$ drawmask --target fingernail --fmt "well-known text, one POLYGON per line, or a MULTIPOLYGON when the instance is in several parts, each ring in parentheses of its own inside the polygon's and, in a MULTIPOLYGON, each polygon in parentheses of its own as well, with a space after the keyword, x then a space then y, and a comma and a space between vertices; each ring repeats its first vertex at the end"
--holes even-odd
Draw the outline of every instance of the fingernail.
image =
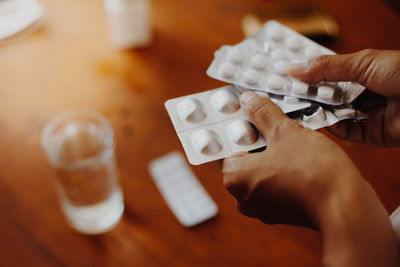
POLYGON ((247 104, 253 99, 259 95, 254 92, 250 91, 247 91, 243 93, 240 97, 242 104, 246 105, 247 104))
POLYGON ((296 63, 289 65, 287 69, 289 73, 290 72, 303 72, 307 70, 308 66, 308 62, 299 62, 301 63, 296 63))

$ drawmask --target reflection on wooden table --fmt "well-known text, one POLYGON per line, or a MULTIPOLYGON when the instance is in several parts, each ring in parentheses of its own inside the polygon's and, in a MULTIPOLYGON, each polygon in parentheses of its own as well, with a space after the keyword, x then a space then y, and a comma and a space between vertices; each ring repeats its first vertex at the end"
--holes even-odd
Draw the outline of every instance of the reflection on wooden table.
MULTIPOLYGON (((243 38, 240 27, 242 17, 253 9, 279 1, 211 0, 196 1, 174 0, 153 0, 154 41, 150 47, 142 50, 119 52, 108 43, 102 1, 42 0, 48 14, 47 22, 39 31, 27 39, 9 46, 0 46, 0 266, 54 266, 58 265, 77 266, 207 266, 320 266, 320 247, 318 233, 305 229, 286 226, 268 226, 239 214, 236 210, 234 200, 223 188, 218 161, 192 168, 219 207, 219 215, 211 221, 190 229, 181 226, 168 209, 150 178, 146 165, 153 159, 169 152, 182 149, 163 105, 167 99, 218 87, 223 84, 207 77, 205 72, 213 57, 213 52, 223 44, 234 44, 243 38), (112 123, 117 140, 116 155, 125 199, 126 209, 123 219, 117 227, 107 234, 95 237, 79 235, 68 227, 63 220, 54 188, 55 172, 49 166, 39 145, 41 129, 55 115, 67 110, 81 107, 94 110, 105 115, 112 123)), ((400 37, 393 32, 400 27, 400 18, 381 0, 355 1, 320 0, 321 4, 336 18, 340 27, 340 36, 327 46, 340 53, 350 52, 366 48, 399 49, 400 37)), ((335 139, 345 149, 367 180, 371 182, 388 211, 393 211, 400 204, 399 149, 387 149, 349 143, 335 139)), ((309 1, 288 1, 283 2, 301 4, 309 1)))

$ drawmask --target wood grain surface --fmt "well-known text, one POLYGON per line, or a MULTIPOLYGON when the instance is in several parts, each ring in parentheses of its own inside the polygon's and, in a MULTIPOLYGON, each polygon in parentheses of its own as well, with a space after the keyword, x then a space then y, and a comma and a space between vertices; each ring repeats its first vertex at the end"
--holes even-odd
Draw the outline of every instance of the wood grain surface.
MULTIPOLYGON (((243 38, 240 27, 240 20, 248 11, 279 1, 234 0, 152 0, 154 40, 150 48, 134 51, 117 51, 108 42, 102 0, 42 0, 48 14, 45 25, 31 37, 11 45, 0 47, 0 266, 320 266, 320 246, 318 233, 306 229, 287 226, 268 226, 239 214, 232 197, 224 190, 219 165, 215 162, 192 168, 220 208, 218 216, 210 221, 191 229, 183 228, 170 212, 150 178, 147 168, 151 160, 170 151, 183 151, 163 105, 167 99, 214 88, 223 84, 207 77, 205 72, 213 57, 213 52, 223 44, 234 44, 243 38), (117 142, 116 153, 121 182, 125 196, 126 210, 120 224, 109 233, 95 237, 86 237, 71 230, 64 222, 54 188, 55 172, 48 164, 39 145, 39 140, 42 128, 54 115, 75 108, 85 108, 95 110, 105 115, 113 124, 117 142)), ((341 30, 339 38, 328 45, 339 53, 351 52, 365 48, 400 49, 400 17, 381 0, 324 0, 318 1, 286 0, 278 2, 287 4, 320 3, 337 19, 341 30)), ((348 153, 367 180, 371 182, 388 211, 393 211, 400 203, 400 149, 389 149, 349 143, 335 139, 348 153)))

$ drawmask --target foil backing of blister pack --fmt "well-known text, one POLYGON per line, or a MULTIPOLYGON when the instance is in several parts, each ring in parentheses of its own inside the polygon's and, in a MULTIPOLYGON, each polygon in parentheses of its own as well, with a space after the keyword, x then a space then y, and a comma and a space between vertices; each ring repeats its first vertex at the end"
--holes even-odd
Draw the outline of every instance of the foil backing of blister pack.
POLYGON ((367 115, 350 104, 346 104, 339 106, 335 106, 319 105, 315 103, 312 107, 290 114, 290 118, 295 120, 304 127, 309 129, 316 130, 333 125, 340 121, 350 119, 358 121, 362 121, 368 118, 367 115))
POLYGON ((362 93, 365 88, 357 83, 351 82, 323 82, 316 84, 306 84, 287 75, 287 66, 292 63, 301 62, 306 62, 321 55, 332 55, 336 53, 320 45, 285 26, 275 21, 269 21, 252 37, 248 38, 236 45, 232 46, 222 46, 219 50, 215 52, 215 58, 206 72, 212 78, 254 90, 262 91, 280 95, 287 95, 319 102, 332 105, 340 105, 344 103, 351 103, 356 97, 362 93))
MULTIPOLYGON (((266 142, 262 136, 248 120, 243 109, 241 108, 239 98, 241 91, 233 86, 227 86, 195 94, 177 98, 166 101, 165 106, 190 163, 196 165, 215 160, 224 158, 237 152, 254 150, 265 146, 266 142)), ((311 102, 306 100, 301 100, 279 96, 263 94, 271 99, 286 113, 298 111, 307 108, 311 106, 311 102)))

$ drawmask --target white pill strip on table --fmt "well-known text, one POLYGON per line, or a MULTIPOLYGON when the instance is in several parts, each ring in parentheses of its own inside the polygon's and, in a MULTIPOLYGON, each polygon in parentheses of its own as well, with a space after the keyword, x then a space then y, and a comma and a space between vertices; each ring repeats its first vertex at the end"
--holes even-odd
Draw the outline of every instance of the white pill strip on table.
POLYGON ((156 185, 164 199, 173 213, 180 223, 186 227, 191 227, 201 223, 215 216, 218 212, 218 207, 205 190, 192 171, 181 154, 177 152, 174 152, 152 161, 149 166, 149 170, 156 185))

